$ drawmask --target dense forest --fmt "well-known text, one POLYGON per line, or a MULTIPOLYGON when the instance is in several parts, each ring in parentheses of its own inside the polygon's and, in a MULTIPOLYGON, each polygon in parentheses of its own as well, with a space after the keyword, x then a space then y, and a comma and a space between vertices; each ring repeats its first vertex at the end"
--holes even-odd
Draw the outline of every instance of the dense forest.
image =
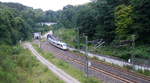
POLYGON ((45 26, 43 26, 39 23, 44 22, 44 14, 43 10, 39 9, 34 9, 30 7, 25 6, 18 3, 0 3, 0 41, 1 39, 0 43, 3 43, 11 45, 18 44, 16 43, 20 40, 24 40, 31 39, 33 31, 34 32, 39 31, 43 31, 47 29, 49 27, 45 26))
POLYGON ((149 29, 150 21, 150 12, 147 10, 150 6, 150 1, 148 0, 92 0, 93 2, 83 5, 76 6, 68 5, 63 8, 63 10, 53 11, 52 10, 44 11, 40 9, 34 9, 30 7, 27 7, 17 3, 0 3, 0 22, 1 20, 0 29, 0 38, 2 43, 5 42, 5 43, 14 44, 21 40, 29 39, 30 36, 31 38, 31 32, 43 30, 38 28, 41 27, 40 22, 56 22, 58 23, 56 28, 78 28, 81 35, 82 33, 86 34, 89 38, 90 40, 103 39, 109 44, 119 41, 124 40, 132 40, 133 35, 136 42, 136 43, 143 44, 148 44, 150 41, 150 39, 148 35, 150 34, 150 27, 149 29))
POLYGON ((32 37, 32 33, 38 31, 46 31, 48 27, 49 26, 43 26, 39 23, 44 21, 42 21, 43 16, 42 18, 44 12, 40 9, 34 9, 30 7, 27 7, 23 5, 16 3, 4 3, 0 2, 0 83, 36 83, 40 81, 42 82, 42 76, 45 76, 44 81, 50 81, 49 78, 46 77, 49 77, 44 75, 49 75, 44 73, 48 72, 43 70, 47 70, 46 68, 40 65, 28 50, 22 48, 18 43, 21 39, 22 41, 26 40, 30 40, 32 37), (37 72, 41 72, 41 78, 39 75, 39 80, 33 78, 36 78, 32 75, 40 74, 37 72), (33 68, 38 68, 39 66, 41 70, 36 70, 33 68))
POLYGON ((81 34, 85 33, 88 37, 89 35, 90 40, 100 39, 104 39, 107 43, 111 43, 115 40, 132 40, 132 36, 135 36, 135 40, 139 43, 147 44, 150 43, 150 37, 147 35, 150 35, 150 27, 149 29, 150 23, 150 11, 148 11, 148 8, 150 8, 150 1, 148 0, 93 0, 93 2, 85 5, 75 6, 69 5, 64 7, 63 10, 57 11, 58 12, 47 11, 47 14, 50 15, 51 19, 54 21, 55 17, 58 23, 60 23, 61 27, 70 28, 79 28, 80 34, 81 34))
MULTIPOLYGON (((52 26, 56 28, 53 29, 62 29, 58 31, 61 33, 60 31, 66 31, 62 34, 68 33, 67 30, 61 30, 64 29, 68 29, 68 31, 72 29, 77 30, 79 30, 80 37, 82 38, 83 34, 87 36, 88 36, 89 41, 93 41, 101 40, 101 39, 106 42, 105 43, 106 48, 104 48, 98 49, 99 53, 102 54, 111 55, 119 57, 124 59, 127 60, 133 55, 136 57, 141 58, 148 58, 150 53, 150 44, 149 46, 150 40, 150 11, 148 10, 150 7, 150 1, 148 0, 92 0, 92 2, 87 4, 83 5, 76 6, 68 5, 63 8, 63 10, 55 11, 46 11, 46 17, 49 17, 49 21, 53 21, 58 23, 59 24, 52 26)), ((64 37, 62 38, 68 42, 68 40, 63 38, 67 38, 68 37, 64 37)), ((77 37, 74 41, 69 40, 72 42, 77 41, 77 37)), ((80 41, 81 45, 85 41, 80 41)), ((68 39, 73 38, 75 37, 71 37, 68 39)), ((69 33, 71 33, 72 32, 68 32, 69 33)))
MULTIPOLYGON (((44 25, 45 26, 41 25, 41 22, 57 22, 57 24, 53 26, 55 30, 56 29, 60 29, 58 30, 63 31, 71 38, 68 41, 72 40, 73 42, 76 37, 70 37, 71 36, 75 36, 76 34, 75 30, 79 30, 79 35, 81 36, 86 35, 90 41, 103 39, 105 41, 106 47, 101 49, 99 49, 101 54, 111 55, 119 57, 127 60, 133 55, 137 56, 137 57, 146 59, 149 58, 150 60, 150 44, 149 46, 150 40, 150 10, 149 12, 150 4, 150 0, 90 0, 93 2, 83 5, 75 6, 69 5, 65 6, 62 10, 54 11, 50 10, 44 11, 41 9, 33 9, 32 7, 28 7, 18 3, 4 3, 0 2, 0 82, 5 83, 27 83, 25 77, 32 72, 30 68, 36 64, 29 63, 33 57, 23 55, 25 54, 32 55, 18 45, 18 41, 30 40, 32 37, 32 33, 40 31, 41 32, 48 31, 48 26, 44 25), (135 45, 135 49, 129 48, 131 45, 124 47, 119 47, 117 46, 124 42, 131 43, 135 45), (21 71, 26 72, 26 74, 20 74, 21 71), (71 32, 67 32, 67 30, 63 30, 64 28, 69 30, 71 32)), ((80 42, 83 43, 83 41, 80 42)), ((68 37, 63 37, 66 38, 68 37)))

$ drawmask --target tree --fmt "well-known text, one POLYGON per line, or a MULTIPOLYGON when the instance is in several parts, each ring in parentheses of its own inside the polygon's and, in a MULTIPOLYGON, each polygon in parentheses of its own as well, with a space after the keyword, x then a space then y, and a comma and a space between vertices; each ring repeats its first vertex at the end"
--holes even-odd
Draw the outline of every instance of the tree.
POLYGON ((150 43, 150 36, 147 35, 150 35, 150 27, 149 29, 150 23, 150 11, 148 10, 150 7, 150 0, 131 0, 130 3, 134 8, 133 9, 135 10, 133 10, 135 14, 134 16, 134 20, 135 20, 133 27, 132 25, 134 32, 134 34, 135 32, 138 38, 136 39, 140 42, 146 43, 150 43))
POLYGON ((94 37, 96 22, 95 24, 96 17, 95 19, 96 13, 95 9, 94 11, 90 6, 80 11, 77 17, 77 26, 81 27, 80 28, 79 31, 80 29, 80 34, 84 34, 83 33, 87 35, 89 38, 89 39, 93 39, 93 35, 94 37))
POLYGON ((64 7, 63 10, 60 15, 60 20, 59 18, 60 22, 65 26, 63 27, 70 28, 74 28, 76 25, 76 13, 77 15, 76 7, 75 7, 71 5, 68 5, 64 7))
POLYGON ((115 19, 116 23, 115 23, 117 27, 115 31, 116 33, 120 40, 121 39, 127 39, 131 31, 131 26, 134 22, 133 15, 133 8, 130 4, 129 6, 123 5, 118 5, 120 6, 116 7, 115 14, 115 19))
POLYGON ((29 38, 30 36, 31 38, 31 33, 32 29, 28 29, 30 28, 26 20, 24 20, 24 19, 20 13, 15 9, 10 8, 3 6, 4 7, 0 8, 0 44, 2 44, 3 43, 12 45, 13 44, 17 44, 18 41, 22 39, 24 40, 29 38))

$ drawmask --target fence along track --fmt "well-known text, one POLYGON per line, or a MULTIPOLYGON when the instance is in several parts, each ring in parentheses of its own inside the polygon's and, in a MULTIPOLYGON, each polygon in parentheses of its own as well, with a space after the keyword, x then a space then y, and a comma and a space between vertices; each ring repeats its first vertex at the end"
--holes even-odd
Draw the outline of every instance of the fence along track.
MULTIPOLYGON (((106 75, 111 76, 116 79, 119 80, 120 80, 126 83, 136 83, 136 81, 132 80, 128 78, 128 79, 123 78, 117 75, 116 75, 113 73, 100 69, 97 68, 93 66, 89 67, 89 68, 97 72, 101 72, 105 74, 106 75)), ((86 63, 84 63, 76 59, 74 59, 64 55, 64 53, 58 53, 60 52, 58 51, 56 52, 59 54, 60 54, 61 58, 63 56, 65 58, 80 65, 82 66, 86 66, 86 63)), ((58 55, 57 55, 57 56, 58 56, 58 55)))
MULTIPOLYGON (((126 76, 127 77, 120 77, 119 75, 112 73, 114 72, 109 72, 105 70, 97 68, 98 67, 91 66, 93 67, 89 67, 90 69, 95 71, 104 73, 106 75, 112 76, 114 78, 120 80, 124 82, 131 83, 137 83, 137 80, 135 80, 132 79, 126 76)), ((56 50, 57 54, 57 56, 61 56, 63 58, 69 59, 71 61, 83 66, 87 65, 86 64, 79 60, 75 59, 74 60, 75 56, 72 56, 72 57, 67 54, 67 52, 60 50, 56 50), (59 54, 61 55, 58 55, 59 54), (69 56, 66 56, 67 55, 69 56)), ((100 64, 101 62, 101 64, 105 64, 106 66, 110 66, 111 68, 116 69, 122 72, 128 73, 128 74, 133 74, 131 76, 135 76, 136 79, 142 78, 141 79, 150 80, 148 78, 148 77, 145 79, 143 75, 143 78, 142 75, 138 76, 135 72, 135 75, 133 71, 133 73, 131 72, 132 71, 128 72, 128 70, 118 67, 115 67, 109 64, 109 65, 106 63, 96 60, 94 61, 100 64), (120 69, 122 70, 119 70, 120 69)), ((84 58, 86 57, 78 55, 74 54, 77 56, 80 56, 81 59, 81 57, 84 58)))
MULTIPOLYGON (((133 72, 129 70, 116 66, 112 66, 111 64, 107 63, 97 60, 91 60, 97 63, 103 64, 117 70, 121 72, 124 72, 128 74, 139 78, 142 79, 150 81, 150 77, 148 76, 143 75, 139 73, 133 72)), ((83 57, 85 56, 75 55, 78 56, 83 57)))
POLYGON ((96 60, 92 60, 95 62, 99 63, 104 64, 118 70, 118 71, 125 72, 131 75, 135 76, 139 78, 143 78, 142 79, 150 81, 150 77, 143 75, 142 74, 130 71, 131 70, 124 69, 120 67, 115 66, 115 67, 110 64, 108 64, 104 62, 96 60))

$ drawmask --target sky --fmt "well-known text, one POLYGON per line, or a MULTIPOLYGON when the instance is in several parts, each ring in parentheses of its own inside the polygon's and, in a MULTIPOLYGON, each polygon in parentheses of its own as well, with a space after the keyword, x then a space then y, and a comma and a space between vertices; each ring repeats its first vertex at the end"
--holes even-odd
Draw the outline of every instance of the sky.
POLYGON ((47 10, 52 10, 56 11, 61 9, 65 6, 69 4, 72 5, 77 5, 84 4, 90 2, 90 0, 0 0, 2 2, 14 2, 21 3, 21 4, 35 8, 40 8, 44 10, 44 11, 47 10))

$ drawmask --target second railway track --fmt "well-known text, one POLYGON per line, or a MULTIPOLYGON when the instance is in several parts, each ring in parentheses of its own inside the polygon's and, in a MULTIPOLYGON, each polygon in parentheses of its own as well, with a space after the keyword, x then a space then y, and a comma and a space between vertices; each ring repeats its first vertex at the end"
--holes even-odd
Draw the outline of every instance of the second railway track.
MULTIPOLYGON (((93 60, 90 59, 90 60, 92 64, 89 68, 89 69, 93 71, 98 72, 104 73, 104 74, 112 77, 125 83, 150 83, 150 78, 146 76, 139 74, 138 74, 134 72, 129 71, 118 67, 115 67, 109 64, 104 63, 104 62, 93 60)), ((58 57, 61 57, 62 59, 67 60, 71 62, 73 62, 80 65, 81 66, 85 67, 86 63, 85 62, 85 57, 83 56, 81 56, 71 53, 70 52, 61 50, 51 45, 47 42, 46 42, 42 45, 44 45, 43 48, 44 50, 44 46, 51 46, 53 49, 52 48, 50 52, 54 52, 52 53, 58 57)))

